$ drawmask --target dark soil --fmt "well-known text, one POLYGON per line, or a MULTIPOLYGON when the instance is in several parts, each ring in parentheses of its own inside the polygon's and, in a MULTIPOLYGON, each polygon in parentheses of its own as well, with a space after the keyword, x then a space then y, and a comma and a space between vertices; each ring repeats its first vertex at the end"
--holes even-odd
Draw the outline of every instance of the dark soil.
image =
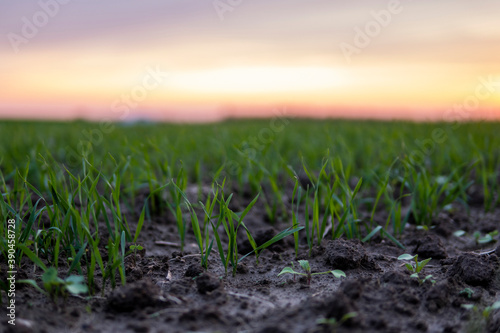
MULTIPOLYGON (((127 285, 115 287, 97 285, 99 292, 93 297, 70 297, 53 302, 30 286, 18 284, 16 299, 17 326, 13 327, 2 320, 0 331, 9 332, 245 332, 269 333, 298 332, 500 332, 500 310, 492 310, 488 316, 482 316, 483 309, 498 300, 500 295, 499 260, 496 242, 479 246, 471 234, 478 229, 483 233, 497 229, 499 212, 485 214, 480 207, 472 207, 470 215, 457 206, 453 211, 441 213, 429 231, 419 230, 411 224, 399 239, 406 249, 401 249, 389 240, 378 236, 368 243, 347 239, 329 240, 329 234, 320 246, 315 246, 310 254, 303 240, 297 259, 308 259, 314 273, 335 269, 343 269, 348 278, 338 279, 330 275, 314 276, 309 286, 306 280, 286 275, 277 277, 278 273, 295 259, 292 236, 263 252, 257 265, 254 255, 247 257, 239 266, 235 277, 225 274, 216 249, 210 255, 208 272, 202 269, 194 240, 189 232, 184 253, 180 253, 175 223, 171 215, 160 213, 144 226, 139 242, 148 251, 126 257, 127 285), (432 274, 433 278, 423 283, 412 277, 397 257, 404 253, 418 254, 420 260, 432 258, 420 277, 432 274), (465 230, 467 235, 460 237, 452 235, 455 230, 465 230), (475 304, 477 309, 464 309, 463 304, 475 304), (354 312, 358 315, 346 320, 343 316, 354 312)), ((263 206, 256 205, 244 222, 253 232, 257 243, 261 244, 289 225, 281 222, 271 227, 264 217, 263 206)), ((17 277, 40 280, 40 269, 33 273, 33 265, 24 260, 17 277)), ((243 233, 237 245, 242 255, 252 250, 243 233)), ((0 269, 3 275, 7 268, 3 261, 0 269)))

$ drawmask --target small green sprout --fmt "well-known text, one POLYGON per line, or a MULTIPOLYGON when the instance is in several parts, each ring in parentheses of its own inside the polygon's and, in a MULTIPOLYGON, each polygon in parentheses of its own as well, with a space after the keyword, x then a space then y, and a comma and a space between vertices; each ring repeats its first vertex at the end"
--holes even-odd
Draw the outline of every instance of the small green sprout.
POLYGON ((321 318, 316 321, 316 323, 321 325, 325 325, 329 327, 332 333, 336 332, 337 328, 349 319, 353 318, 357 316, 357 312, 350 312, 346 314, 341 317, 340 321, 335 318, 321 318))
POLYGON ((343 271, 339 270, 326 271, 326 272, 311 273, 311 269, 308 261, 306 260, 298 260, 299 263, 305 273, 298 272, 293 269, 294 268, 289 267, 285 267, 278 275, 279 276, 283 274, 289 273, 290 274, 306 276, 307 278, 308 285, 310 285, 311 280, 312 276, 316 275, 327 274, 331 273, 332 274, 337 278, 346 277, 346 275, 343 271))
POLYGON ((62 296, 66 299, 68 295, 68 293, 74 295, 83 294, 88 292, 88 288, 84 281, 84 279, 82 276, 72 275, 64 279, 58 278, 56 268, 50 266, 45 272, 42 277, 43 286, 44 290, 41 289, 34 280, 20 280, 19 283, 26 283, 31 285, 37 289, 51 298, 56 303, 57 297, 62 296))
POLYGON ((130 245, 130 247, 129 247, 132 252, 133 250, 135 254, 136 252, 139 251, 140 251, 144 249, 141 245, 130 245))
MULTIPOLYGON (((486 320, 488 320, 490 316, 492 311, 495 310, 500 309, 500 301, 498 301, 489 306, 485 307, 481 313, 482 317, 486 320)), ((477 305, 471 304, 462 304, 462 307, 466 309, 471 309, 477 312, 479 309, 477 305)))
POLYGON ((494 231, 488 233, 484 236, 481 236, 481 233, 478 231, 474 232, 473 235, 477 244, 486 244, 491 242, 495 242, 497 241, 493 238, 499 234, 499 232, 498 230, 494 230, 494 231))
POLYGON ((143 246, 139 245, 135 244, 137 245, 130 245, 129 249, 133 252, 133 258, 134 266, 136 266, 136 255, 138 251, 142 251, 144 248, 143 246))
POLYGON ((468 297, 466 298, 471 298, 474 292, 472 289, 468 288, 464 288, 463 290, 459 292, 459 295, 465 294, 468 297))
POLYGON ((418 259, 418 255, 417 255, 404 254, 400 256, 399 255, 398 260, 414 260, 416 264, 405 263, 405 266, 410 273, 413 273, 410 275, 412 278, 416 278, 419 282, 421 284, 425 283, 428 279, 433 285, 436 281, 432 279, 432 275, 428 275, 424 278, 422 280, 419 276, 419 274, 432 258, 430 258, 423 260, 419 262, 418 259))

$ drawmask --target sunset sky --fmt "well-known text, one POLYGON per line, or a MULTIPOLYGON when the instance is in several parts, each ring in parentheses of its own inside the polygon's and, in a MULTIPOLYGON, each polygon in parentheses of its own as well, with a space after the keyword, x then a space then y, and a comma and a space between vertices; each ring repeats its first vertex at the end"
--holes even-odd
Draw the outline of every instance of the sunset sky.
POLYGON ((271 116, 277 107, 302 116, 331 117, 404 118, 422 120, 460 118, 460 113, 449 111, 464 104, 468 112, 461 119, 479 118, 500 119, 500 2, 496 0, 391 1, 261 0, 156 0, 134 1, 64 0, 0 1, 0 118, 51 118, 62 119, 85 118, 97 120, 108 117, 128 121, 140 118, 189 121, 215 120, 230 116, 271 116))

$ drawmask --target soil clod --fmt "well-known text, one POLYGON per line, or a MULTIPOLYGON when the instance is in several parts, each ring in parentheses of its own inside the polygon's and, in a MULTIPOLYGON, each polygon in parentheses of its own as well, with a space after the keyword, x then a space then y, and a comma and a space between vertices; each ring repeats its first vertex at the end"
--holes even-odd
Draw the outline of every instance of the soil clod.
POLYGON ((148 306, 154 306, 158 302, 160 291, 158 287, 148 280, 143 280, 116 288, 108 299, 108 310, 115 312, 128 312, 136 310, 139 311, 148 306))
POLYGON ((456 278, 472 286, 488 286, 492 281, 495 275, 495 273, 498 267, 498 257, 495 255, 485 256, 481 256, 470 253, 466 253, 458 257, 455 262, 448 271, 448 276, 456 278))
POLYGON ((415 246, 413 253, 418 254, 420 259, 425 259, 429 258, 436 259, 443 259, 447 258, 447 254, 445 249, 443 243, 439 237, 434 235, 427 235, 422 238, 417 238, 413 240, 410 244, 415 246))
POLYGON ((211 292, 221 287, 222 285, 221 280, 218 278, 209 273, 204 273, 197 278, 196 279, 196 285, 199 293, 202 294, 206 294, 211 292))
POLYGON ((374 261, 369 258, 367 252, 358 240, 349 240, 337 239, 328 242, 326 246, 326 259, 328 264, 330 264, 332 269, 339 269, 344 270, 360 268, 371 269, 377 269, 377 266, 374 261))

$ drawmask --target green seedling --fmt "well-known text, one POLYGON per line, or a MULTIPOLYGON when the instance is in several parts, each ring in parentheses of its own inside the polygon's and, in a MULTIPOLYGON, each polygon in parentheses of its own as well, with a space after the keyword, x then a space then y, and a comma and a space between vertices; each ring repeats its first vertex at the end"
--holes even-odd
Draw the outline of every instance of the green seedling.
POLYGON ((31 284, 35 288, 51 298, 55 303, 57 300, 57 298, 61 296, 65 299, 67 298, 68 294, 76 295, 83 294, 88 292, 88 288, 84 281, 84 279, 82 276, 72 275, 66 278, 67 279, 62 279, 57 276, 57 270, 53 267, 49 267, 42 276, 43 289, 40 288, 37 283, 33 280, 21 280, 17 282, 22 283, 31 284))
POLYGON ((472 289, 468 288, 464 288, 463 290, 459 292, 459 295, 463 295, 463 294, 467 296, 467 298, 471 298, 474 293, 474 291, 472 289))
POLYGON ((299 260, 298 262, 305 273, 298 272, 293 269, 294 268, 289 267, 285 267, 278 275, 279 276, 283 274, 289 273, 289 274, 306 276, 308 285, 310 285, 311 280, 312 276, 326 274, 332 274, 337 278, 346 277, 346 275, 343 271, 339 270, 335 270, 323 272, 313 273, 311 272, 311 268, 308 261, 306 260, 299 260))
POLYGON ((338 327, 348 320, 357 316, 357 312, 349 312, 342 316, 342 317, 339 321, 335 318, 322 318, 317 320, 316 323, 320 325, 325 325, 329 328, 330 332, 334 333, 336 332, 338 327))
POLYGON ((428 275, 424 277, 426 278, 421 279, 419 275, 419 274, 432 258, 430 258, 423 260, 419 262, 418 259, 418 255, 403 254, 398 257, 398 260, 414 260, 415 263, 405 263, 405 266, 410 273, 412 273, 409 277, 416 278, 419 282, 421 284, 425 283, 428 279, 433 285, 436 281, 432 279, 432 275, 428 275))
POLYGON ((134 266, 136 265, 136 256, 138 252, 144 250, 144 247, 140 245, 134 244, 136 245, 130 245, 129 249, 131 250, 133 254, 133 258, 134 266))
MULTIPOLYGON (((498 301, 489 306, 485 307, 481 313, 482 318, 486 320, 488 320, 491 314, 494 310, 500 309, 500 301, 498 301)), ((470 309, 476 312, 480 311, 478 306, 473 304, 462 304, 462 307, 466 309, 470 309)))
POLYGON ((488 323, 490 321, 491 313, 495 310, 500 309, 500 301, 498 301, 493 304, 489 306, 483 308, 477 305, 473 304, 462 304, 462 308, 472 311, 469 322, 466 325, 465 332, 483 332, 487 331, 488 323))
POLYGON ((447 176, 438 176, 433 178, 426 168, 422 165, 416 166, 407 161, 406 165, 410 175, 408 183, 408 190, 412 192, 410 209, 417 224, 429 227, 437 214, 456 201, 460 201, 461 197, 465 196, 466 190, 472 185, 473 181, 469 181, 466 176, 470 171, 473 165, 464 165, 456 168, 447 176))
POLYGON ((488 233, 484 236, 481 236, 481 233, 478 231, 474 232, 473 236, 477 244, 487 244, 492 242, 496 242, 497 241, 493 238, 499 234, 499 232, 498 230, 494 230, 494 231, 488 233))

